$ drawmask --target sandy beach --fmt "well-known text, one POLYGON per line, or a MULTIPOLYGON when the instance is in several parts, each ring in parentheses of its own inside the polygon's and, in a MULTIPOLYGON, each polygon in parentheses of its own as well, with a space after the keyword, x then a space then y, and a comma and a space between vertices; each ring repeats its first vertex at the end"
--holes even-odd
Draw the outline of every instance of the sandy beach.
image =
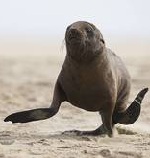
MULTIPOLYGON (((101 119, 98 113, 88 112, 75 107, 68 103, 63 103, 58 114, 50 119, 41 121, 24 124, 12 124, 3 122, 4 118, 13 112, 41 107, 49 107, 52 99, 54 86, 57 77, 61 69, 61 66, 65 55, 60 53, 50 54, 46 53, 42 56, 42 49, 49 51, 51 47, 41 46, 39 50, 38 47, 27 47, 30 51, 23 56, 21 55, 7 55, 7 50, 1 43, 1 51, 2 53, 2 47, 5 54, 0 53, 0 124, 0 158, 56 158, 54 157, 63 158, 142 158, 149 158, 150 152, 150 125, 149 127, 150 119, 150 91, 146 96, 143 102, 142 107, 141 114, 138 120, 135 124, 126 126, 124 125, 117 125, 119 134, 115 134, 114 138, 85 136, 62 135, 62 132, 66 130, 76 129, 87 130, 94 129, 101 124, 101 119), (31 49, 34 52, 34 56, 30 55, 31 49), (36 50, 41 54, 36 56, 36 50)), ((117 55, 121 55, 128 68, 132 78, 132 88, 129 103, 130 104, 138 92, 145 87, 150 87, 150 56, 135 53, 133 55, 124 53, 120 54, 116 51, 117 55)), ((125 52, 125 48, 121 47, 115 50, 125 52)), ((9 49, 15 50, 11 45, 9 49)), ((22 47, 22 45, 17 51, 19 52, 22 47)), ((25 46, 23 52, 27 51, 25 46)), ((57 53, 60 48, 57 47, 57 53)))

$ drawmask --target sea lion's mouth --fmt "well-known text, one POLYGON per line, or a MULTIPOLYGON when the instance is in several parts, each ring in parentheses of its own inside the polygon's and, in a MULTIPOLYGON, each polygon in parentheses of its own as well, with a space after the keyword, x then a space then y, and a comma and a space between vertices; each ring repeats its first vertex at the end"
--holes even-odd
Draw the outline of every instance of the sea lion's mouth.
POLYGON ((77 45, 81 44, 82 39, 75 37, 73 37, 69 39, 68 44, 71 45, 77 45))
POLYGON ((77 42, 81 40, 81 39, 75 36, 71 36, 71 38, 70 36, 68 40, 71 42, 77 42))

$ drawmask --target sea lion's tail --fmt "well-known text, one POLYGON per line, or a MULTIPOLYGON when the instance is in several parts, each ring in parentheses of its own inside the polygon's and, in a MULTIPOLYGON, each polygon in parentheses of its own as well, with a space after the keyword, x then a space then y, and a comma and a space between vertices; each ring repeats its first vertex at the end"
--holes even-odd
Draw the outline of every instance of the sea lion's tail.
POLYGON ((36 109, 25 111, 14 113, 10 115, 3 120, 6 122, 11 121, 13 123, 25 123, 35 121, 47 119, 51 117, 57 113, 58 109, 56 108, 38 108, 40 109, 36 109))
POLYGON ((135 123, 138 118, 140 114, 142 99, 143 101, 144 97, 148 90, 148 88, 145 88, 141 90, 137 95, 135 99, 131 104, 126 110, 125 112, 119 113, 116 114, 116 112, 113 116, 113 122, 114 124, 118 123, 123 124, 131 124, 135 123))

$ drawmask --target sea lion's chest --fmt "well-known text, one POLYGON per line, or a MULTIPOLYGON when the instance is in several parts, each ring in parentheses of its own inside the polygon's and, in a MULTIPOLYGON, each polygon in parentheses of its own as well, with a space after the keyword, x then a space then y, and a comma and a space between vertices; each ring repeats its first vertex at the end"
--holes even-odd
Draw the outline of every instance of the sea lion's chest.
POLYGON ((99 64, 83 65, 74 65, 71 63, 65 63, 62 70, 61 75, 61 85, 66 95, 68 101, 74 105, 83 109, 85 109, 91 111, 95 111, 100 110, 101 106, 106 102, 110 100, 109 99, 111 95, 110 93, 112 85, 112 75, 110 71, 102 69, 99 64))

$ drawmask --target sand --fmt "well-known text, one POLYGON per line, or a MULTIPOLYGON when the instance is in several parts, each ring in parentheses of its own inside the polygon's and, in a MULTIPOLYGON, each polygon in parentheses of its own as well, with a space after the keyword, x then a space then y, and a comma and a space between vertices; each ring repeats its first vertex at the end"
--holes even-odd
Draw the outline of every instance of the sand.
MULTIPOLYGON (((26 124, 14 124, 2 122, 5 117, 13 112, 40 107, 49 107, 52 99, 54 85, 63 61, 63 57, 60 54, 60 58, 53 56, 55 55, 34 56, 26 55, 25 57, 21 56, 1 56, 0 61, 0 137, 0 158, 56 158, 54 157, 63 158, 78 158, 76 157, 86 158, 149 158, 150 152, 150 128, 149 124, 150 120, 150 93, 147 94, 143 102, 141 114, 137 122, 133 125, 116 125, 120 134, 115 134, 114 138, 102 137, 62 135, 62 132, 66 130, 75 129, 87 130, 94 129, 101 124, 101 119, 98 113, 92 113, 77 108, 68 103, 63 103, 58 114, 50 119, 26 124)), ((129 70, 132 77, 132 90, 129 102, 133 101, 136 94, 144 87, 150 87, 150 75, 149 71, 150 67, 150 56, 131 57, 122 55, 123 58, 129 70)))

